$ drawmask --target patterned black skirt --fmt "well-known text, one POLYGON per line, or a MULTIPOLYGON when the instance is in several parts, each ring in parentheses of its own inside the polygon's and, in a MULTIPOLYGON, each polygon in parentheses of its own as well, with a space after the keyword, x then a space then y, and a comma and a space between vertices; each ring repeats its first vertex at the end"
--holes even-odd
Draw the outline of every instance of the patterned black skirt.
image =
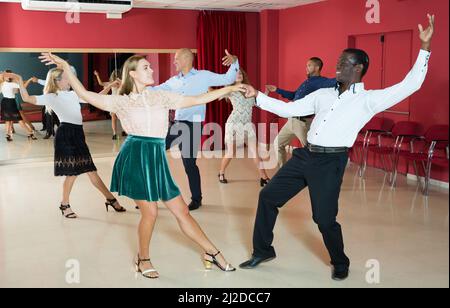
POLYGON ((61 125, 58 129, 55 138, 55 145, 54 170, 55 176, 77 176, 89 172, 97 171, 92 159, 90 152, 85 140, 85 137, 82 125, 78 125, 67 123, 61 123, 61 125))
POLYGON ((22 120, 22 118, 19 112, 16 101, 15 99, 7 98, 3 98, 1 102, 0 110, 1 109, 0 115, 2 120, 5 121, 18 121, 22 120))

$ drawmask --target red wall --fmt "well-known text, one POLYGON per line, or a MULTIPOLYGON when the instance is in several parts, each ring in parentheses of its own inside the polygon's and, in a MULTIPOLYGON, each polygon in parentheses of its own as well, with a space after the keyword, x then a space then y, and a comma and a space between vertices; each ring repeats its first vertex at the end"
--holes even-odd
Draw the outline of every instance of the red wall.
MULTIPOLYGON (((24 11, 18 3, 0 3, 0 19, 2 23, 2 30, 0 34, 0 48, 127 48, 160 49, 196 48, 197 17, 199 11, 189 10, 177 10, 135 9, 125 14, 121 20, 108 20, 104 14, 81 14, 80 24, 66 24, 65 13, 51 12, 24 11)), ((247 13, 247 33, 248 39, 247 48, 248 52, 247 59, 249 73, 255 80, 258 75, 259 65, 258 47, 259 37, 259 13, 247 13)))
MULTIPOLYGON (((411 97, 410 120, 422 123, 425 129, 434 124, 449 124, 449 0, 381 0, 381 24, 368 24, 365 19, 367 10, 365 6, 366 1, 360 0, 329 0, 324 2, 279 11, 279 26, 278 30, 279 40, 279 59, 278 76, 273 79, 278 79, 280 87, 295 89, 305 78, 305 63, 310 56, 319 56, 324 60, 325 64, 323 75, 328 76, 334 76, 336 60, 343 49, 347 48, 349 35, 387 32, 403 30, 414 30, 413 51, 414 62, 420 46, 417 27, 418 23, 427 24, 426 16, 428 12, 436 14, 436 34, 433 42, 429 73, 422 89, 411 97)), ((448 171, 442 173, 437 171, 432 176, 442 180, 448 181, 448 171)), ((276 65, 276 61, 272 64, 262 60, 262 73, 266 70, 266 65, 276 65)), ((266 22, 262 17, 261 22, 266 22)))
POLYGON ((67 24, 65 18, 66 13, 51 12, 24 11, 18 3, 0 3, 0 20, 2 20, 2 33, 0 37, 0 47, 16 47, 39 48, 43 47, 66 48, 157 48, 163 49, 185 47, 196 48, 196 30, 197 12, 186 10, 159 10, 135 9, 125 14, 121 20, 108 20, 104 14, 81 14, 80 24, 67 24))

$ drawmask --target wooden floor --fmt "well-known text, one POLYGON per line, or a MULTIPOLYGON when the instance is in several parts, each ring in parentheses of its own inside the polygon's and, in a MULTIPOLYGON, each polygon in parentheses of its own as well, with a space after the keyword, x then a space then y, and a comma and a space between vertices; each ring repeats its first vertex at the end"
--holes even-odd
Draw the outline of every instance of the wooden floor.
MULTIPOLYGON (((103 198, 91 185, 87 177, 80 177, 76 182, 71 202, 80 219, 73 221, 63 219, 58 209, 61 191, 61 179, 53 177, 52 142, 41 140, 29 142, 18 133, 13 144, 0 143, 0 287, 190 287, 194 288, 223 287, 449 287, 449 211, 448 190, 433 187, 428 198, 423 197, 416 184, 400 176, 398 186, 394 191, 390 188, 382 171, 369 168, 365 180, 358 178, 356 166, 350 164, 346 172, 340 200, 339 220, 343 228, 347 253, 352 262, 349 280, 339 283, 330 280, 329 258, 316 225, 312 221, 308 190, 303 191, 282 209, 275 230, 275 247, 279 258, 254 270, 241 270, 225 274, 217 270, 207 272, 202 268, 201 251, 181 234, 175 220, 162 204, 152 244, 152 260, 162 277, 157 280, 146 280, 134 273, 132 261, 137 247, 136 228, 140 217, 132 201, 126 198, 119 199, 129 212, 120 214, 105 211, 103 198), (367 272, 374 269, 374 264, 379 266, 380 281, 375 285, 366 280, 367 272), (79 284, 70 284, 71 270, 80 269, 79 284)), ((256 171, 251 160, 241 159, 233 161, 227 174, 231 184, 225 185, 218 183, 217 176, 220 159, 199 159, 204 195, 204 206, 193 214, 208 235, 236 267, 250 256, 252 231, 260 188, 256 171)), ((100 174, 106 183, 110 183, 112 167, 121 143, 110 140, 108 125, 101 122, 86 126, 87 137, 100 174)), ((187 180, 180 160, 170 158, 171 170, 187 201, 190 197, 187 180)))

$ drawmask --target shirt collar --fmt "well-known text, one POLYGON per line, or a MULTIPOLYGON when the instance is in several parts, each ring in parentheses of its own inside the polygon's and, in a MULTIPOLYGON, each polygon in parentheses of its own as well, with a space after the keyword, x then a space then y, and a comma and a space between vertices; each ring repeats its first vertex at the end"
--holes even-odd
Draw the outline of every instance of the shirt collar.
MULTIPOLYGON (((353 94, 357 94, 365 90, 365 85, 362 81, 361 83, 356 83, 351 85, 349 89, 345 92, 343 94, 347 92, 349 92, 353 94)), ((339 89, 339 83, 338 82, 335 89, 338 93, 339 89)))
POLYGON ((198 72, 199 71, 194 68, 193 68, 187 73, 189 74, 183 75, 183 74, 181 71, 178 76, 179 78, 183 78, 184 76, 184 78, 194 75, 196 75, 198 72))

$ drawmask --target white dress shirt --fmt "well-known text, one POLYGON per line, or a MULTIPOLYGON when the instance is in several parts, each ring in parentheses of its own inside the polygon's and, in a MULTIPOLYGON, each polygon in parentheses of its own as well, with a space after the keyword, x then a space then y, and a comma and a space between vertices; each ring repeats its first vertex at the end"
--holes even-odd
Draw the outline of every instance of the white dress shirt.
POLYGON ((274 113, 282 117, 288 118, 296 116, 316 115, 307 138, 310 144, 326 147, 352 147, 357 137, 358 133, 373 116, 399 103, 415 92, 419 90, 423 83, 427 74, 430 52, 421 50, 414 66, 403 81, 391 87, 381 90, 365 90, 363 82, 351 86, 350 89, 340 95, 338 89, 328 88, 319 90, 301 99, 291 103, 286 103, 259 93, 257 99, 257 106, 264 110, 274 113))

